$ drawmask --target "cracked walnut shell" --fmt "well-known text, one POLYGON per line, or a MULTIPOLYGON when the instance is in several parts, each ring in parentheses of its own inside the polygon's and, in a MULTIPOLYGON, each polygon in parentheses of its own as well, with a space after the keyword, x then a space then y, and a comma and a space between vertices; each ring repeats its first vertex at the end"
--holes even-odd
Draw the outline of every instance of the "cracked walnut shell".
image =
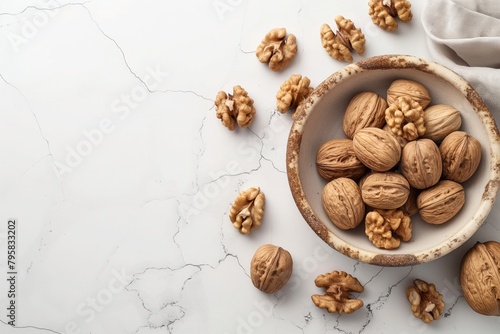
POLYGON ((408 141, 412 141, 425 134, 426 131, 424 117, 424 112, 422 107, 419 103, 408 96, 400 96, 385 110, 385 118, 388 126, 394 134, 403 138, 408 141))
POLYGON ((344 113, 342 126, 345 134, 348 138, 352 139, 355 133, 362 128, 373 127, 382 128, 385 123, 385 111, 387 107, 387 104, 385 100, 377 94, 373 92, 362 92, 355 95, 350 101, 344 113))
POLYGON ((412 20, 411 3, 406 0, 369 0, 369 14, 374 24, 385 30, 390 32, 395 30, 398 28, 398 24, 395 18, 399 18, 403 22, 407 23, 412 20))
POLYGON ((252 187, 239 193, 230 210, 229 217, 234 227, 238 229, 243 234, 248 234, 255 228, 261 225, 261 223, 264 213, 265 196, 263 192, 261 192, 259 188, 252 187))
POLYGON ((328 24, 323 24, 320 31, 322 45, 331 57, 340 61, 351 62, 353 59, 351 51, 355 51, 360 55, 364 54, 365 50, 365 44, 366 40, 364 35, 360 29, 356 27, 352 21, 341 16, 337 16, 335 20, 338 30, 336 34, 328 24))
POLYGON ((478 242, 471 248, 467 252, 462 259, 460 270, 460 279, 463 295, 470 307, 476 312, 480 314, 494 316, 500 316, 500 243, 495 241, 488 241, 484 243, 478 242))
POLYGON ((269 31, 259 45, 256 51, 256 55, 261 63, 268 63, 269 68, 274 71, 281 71, 292 61, 297 51, 296 37, 292 34, 286 35, 286 28, 276 28, 269 31))
POLYGON ((364 291, 364 288, 358 280, 353 276, 342 271, 334 271, 329 273, 320 275, 315 279, 315 286, 325 288, 325 295, 312 295, 311 298, 317 307, 326 309, 331 313, 337 312, 340 314, 349 314, 357 310, 363 306, 363 301, 358 299, 351 298, 350 293, 355 292, 360 293, 364 291))
POLYGON ((257 249, 251 261, 250 275, 252 282, 255 287, 263 292, 270 294, 275 293, 285 286, 291 276, 293 269, 293 261, 289 252, 282 248, 271 244, 266 244, 257 249))
POLYGON ((415 317, 420 319, 425 323, 429 323, 440 318, 443 313, 444 307, 443 297, 436 289, 435 285, 431 284, 419 279, 414 279, 414 285, 407 288, 406 292, 406 296, 411 306, 411 310, 415 317))
POLYGON ((454 131, 444 138, 439 147, 439 149, 443 163, 443 178, 460 183, 464 182, 474 175, 478 167, 481 160, 481 145, 478 140, 466 132, 462 131, 454 131))
POLYGON ((247 91, 238 85, 233 87, 233 94, 227 94, 223 91, 218 92, 215 100, 216 112, 216 117, 221 120, 222 124, 230 130, 234 130, 236 128, 236 124, 243 128, 250 126, 256 112, 256 111, 253 105, 254 100, 249 97, 247 91))
POLYGON ((364 218, 365 210, 365 205, 362 199, 360 190, 356 182, 351 179, 345 177, 341 177, 331 181, 323 187, 322 196, 322 204, 328 216, 335 226, 344 230, 352 229, 359 225, 364 218))
POLYGON ((400 241, 410 241, 412 234, 412 229, 411 218, 399 209, 384 210, 378 209, 368 213, 365 220, 365 233, 369 239, 377 248, 388 249, 394 249, 400 247, 400 241))
POLYGON ((289 109, 295 110, 311 93, 314 89, 310 85, 310 79, 306 77, 299 74, 293 74, 286 81, 282 83, 279 90, 276 95, 277 104, 277 108, 279 112, 284 113, 289 109))

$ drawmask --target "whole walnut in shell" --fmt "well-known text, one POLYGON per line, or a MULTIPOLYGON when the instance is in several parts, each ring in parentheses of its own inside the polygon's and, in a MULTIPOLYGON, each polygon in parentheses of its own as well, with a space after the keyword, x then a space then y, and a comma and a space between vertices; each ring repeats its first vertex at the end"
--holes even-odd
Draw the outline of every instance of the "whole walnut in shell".
POLYGON ((373 208, 384 209, 395 209, 404 205, 408 198, 410 191, 410 185, 403 175, 393 172, 385 172, 383 173, 375 172, 367 176, 362 185, 361 191, 362 199, 367 205, 373 208))
POLYGON ((353 146, 355 154, 362 163, 369 168, 375 171, 382 172, 387 171, 395 166, 399 162, 401 155, 401 147, 395 136, 382 129, 373 127, 363 128, 356 132, 353 138, 353 146))
POLYGON ((401 171, 413 188, 422 189, 428 188, 436 184, 440 180, 442 172, 442 164, 441 155, 438 147, 431 139, 418 139, 420 140, 411 141, 406 144, 402 151, 401 164, 401 171))
POLYGON ((366 173, 367 169, 357 157, 354 152, 352 140, 348 139, 333 139, 322 144, 318 151, 316 161, 317 170, 322 177, 328 180, 330 180, 341 177, 345 177, 355 179, 359 178, 366 173))
POLYGON ((474 174, 478 167, 481 160, 481 145, 479 141, 469 134, 463 131, 455 131, 446 136, 439 147, 443 163, 443 177, 450 180, 461 183, 469 179, 474 174))
POLYGON ((500 316, 500 243, 495 241, 490 241, 483 243, 477 242, 473 247, 469 249, 462 259, 460 271, 460 279, 463 295, 470 307, 475 311, 484 315, 500 316))
POLYGON ((403 79, 397 79, 391 83, 387 91, 387 101, 389 105, 394 104, 398 98, 402 96, 406 96, 411 98, 418 103, 424 109, 430 104, 431 98, 429 92, 425 86, 418 82, 413 80, 403 79))
POLYGON ((251 261, 250 273, 252 282, 256 288, 266 293, 272 294, 280 290, 288 281, 291 276, 293 269, 293 261, 289 252, 282 248, 271 244, 266 244, 257 249, 251 261))
POLYGON ((428 223, 433 224, 442 224, 448 221, 456 215, 462 208, 465 202, 465 195, 464 188, 459 183, 448 180, 442 180, 432 187, 424 190, 417 196, 417 204, 421 218, 428 223))
POLYGON ((385 123, 385 109, 387 108, 387 104, 385 100, 377 94, 373 92, 362 92, 357 94, 350 100, 343 117, 343 130, 348 138, 352 139, 356 131, 363 128, 372 127, 382 128, 385 123))
POLYGON ((352 229, 359 225, 364 218, 365 210, 365 205, 362 199, 360 190, 356 182, 348 178, 342 177, 333 180, 326 184, 322 192, 322 200, 323 206, 330 220, 338 227, 343 230, 352 229))
POLYGON ((449 134, 460 129, 462 122, 460 111, 449 105, 440 104, 427 107, 424 111, 424 122, 426 130, 425 134, 421 137, 437 141, 441 141, 449 134))

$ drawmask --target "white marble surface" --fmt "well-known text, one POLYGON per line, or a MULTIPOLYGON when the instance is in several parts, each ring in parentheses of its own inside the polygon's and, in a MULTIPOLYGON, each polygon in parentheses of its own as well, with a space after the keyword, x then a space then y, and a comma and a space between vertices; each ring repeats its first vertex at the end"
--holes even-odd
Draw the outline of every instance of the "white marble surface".
POLYGON ((314 85, 345 65, 328 57, 319 40, 319 28, 339 14, 352 19, 364 31, 368 41, 365 57, 389 53, 402 53, 428 57, 420 16, 424 1, 413 1, 414 20, 390 35, 372 24, 367 13, 367 1, 282 1, 242 0, 142 1, 124 0, 69 2, 61 0, 5 1, 0 2, 0 228, 2 245, 0 251, 0 333, 17 333, 442 333, 499 332, 500 318, 480 316, 472 311, 461 296, 458 281, 459 261, 465 250, 476 242, 500 238, 498 204, 480 231, 462 248, 432 263, 407 268, 385 268, 359 263, 328 248, 303 221, 291 198, 285 168, 285 148, 292 115, 276 113, 274 96, 281 82, 295 72, 308 76, 314 85), (365 285, 364 307, 352 315, 337 316, 315 307, 309 296, 319 292, 312 282, 318 274, 341 269, 354 275, 365 285), (257 246, 272 242, 290 251, 294 259, 294 273, 288 285, 276 295, 265 295, 252 286, 249 276, 249 262, 257 246), (255 101, 257 115, 251 128, 229 132, 215 116, 213 101, 218 90, 230 90, 236 83, 244 86, 255 101), (268 29, 283 26, 298 36, 299 55, 283 73, 274 73, 257 61, 254 51, 268 29), (249 236, 242 236, 228 221, 229 205, 240 190, 259 185, 267 197, 264 225, 249 236), (445 317, 429 326, 412 317, 404 289, 417 277, 433 282, 443 294, 446 304, 445 317), (11 217, 17 220, 16 328, 8 325, 6 225, 11 217))

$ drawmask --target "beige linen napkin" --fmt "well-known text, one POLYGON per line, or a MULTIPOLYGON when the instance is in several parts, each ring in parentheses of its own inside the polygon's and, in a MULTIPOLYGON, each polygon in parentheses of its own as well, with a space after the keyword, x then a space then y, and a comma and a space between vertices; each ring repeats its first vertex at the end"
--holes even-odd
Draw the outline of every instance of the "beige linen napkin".
POLYGON ((469 82, 484 100, 494 115, 498 124, 500 124, 500 0, 427 0, 422 13, 422 23, 428 39, 428 48, 433 60, 446 66, 460 75, 469 82))

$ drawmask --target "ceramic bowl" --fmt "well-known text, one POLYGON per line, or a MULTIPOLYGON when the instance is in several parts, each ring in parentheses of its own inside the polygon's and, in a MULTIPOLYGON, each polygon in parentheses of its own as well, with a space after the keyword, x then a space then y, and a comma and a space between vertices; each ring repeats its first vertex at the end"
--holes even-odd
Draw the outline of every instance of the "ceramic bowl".
POLYGON ((499 132, 492 115, 479 95, 466 81, 454 72, 439 64, 415 57, 404 55, 388 55, 369 58, 349 65, 333 74, 321 83, 299 109, 289 135, 286 158, 289 184, 295 202, 304 219, 318 236, 337 251, 358 261, 384 266, 403 266, 429 262, 451 252, 470 238, 481 226, 493 206, 500 183, 500 139, 499 132), (364 91, 374 91, 385 98, 388 86, 396 79, 410 79, 420 82, 429 90, 432 100, 430 105, 442 103, 451 105, 461 112, 463 129, 479 140, 482 146, 482 158, 479 166, 473 177, 464 183, 466 201, 460 212, 451 220, 441 225, 433 225, 426 223, 417 215, 412 217, 413 231, 412 239, 408 242, 402 242, 399 248, 392 250, 379 249, 372 244, 364 232, 364 222, 352 230, 341 230, 330 221, 322 205, 321 196, 322 190, 327 181, 320 176, 316 168, 316 153, 323 143, 334 138, 345 138, 342 129, 343 114, 350 99, 357 93, 364 91))

